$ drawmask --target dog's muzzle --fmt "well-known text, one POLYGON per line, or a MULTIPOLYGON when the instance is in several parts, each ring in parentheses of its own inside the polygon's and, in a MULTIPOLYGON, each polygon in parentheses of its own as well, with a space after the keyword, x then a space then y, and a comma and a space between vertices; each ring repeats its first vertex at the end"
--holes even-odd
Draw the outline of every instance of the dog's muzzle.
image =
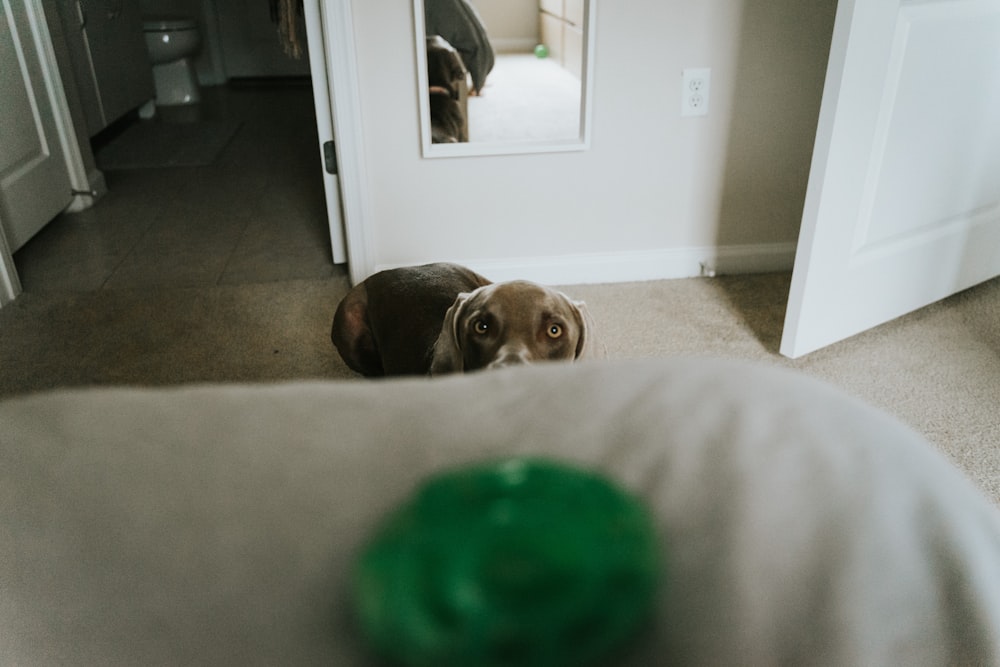
POLYGON ((511 366, 528 364, 531 361, 530 356, 525 349, 507 349, 506 346, 499 351, 496 357, 487 367, 489 369, 496 369, 511 366))

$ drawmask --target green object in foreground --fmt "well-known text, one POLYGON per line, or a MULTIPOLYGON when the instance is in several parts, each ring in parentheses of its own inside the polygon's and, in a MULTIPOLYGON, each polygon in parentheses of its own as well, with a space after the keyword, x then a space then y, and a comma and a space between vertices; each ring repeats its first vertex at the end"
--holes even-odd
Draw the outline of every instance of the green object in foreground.
POLYGON ((534 50, 534 53, 538 59, 543 59, 549 56, 549 51, 546 45, 542 44, 537 44, 534 50))
POLYGON ((407 503, 390 515, 358 557, 353 581, 356 607, 363 634, 379 653, 409 667, 454 665, 540 667, 591 665, 599 662, 634 636, 652 611, 661 568, 659 548, 652 518, 641 503, 598 474, 543 459, 515 458, 445 471, 427 480, 407 503))

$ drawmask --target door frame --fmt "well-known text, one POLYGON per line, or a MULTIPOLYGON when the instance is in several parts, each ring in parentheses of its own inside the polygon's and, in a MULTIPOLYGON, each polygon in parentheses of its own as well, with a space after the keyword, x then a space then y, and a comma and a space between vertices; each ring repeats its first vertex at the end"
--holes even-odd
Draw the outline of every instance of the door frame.
MULTIPOLYGON (((307 12, 306 21, 320 21, 320 26, 313 26, 324 39, 326 81, 314 83, 314 95, 321 95, 329 104, 333 117, 333 131, 340 183, 340 197, 349 274, 352 283, 360 282, 374 270, 374 262, 370 253, 367 222, 370 210, 366 177, 356 50, 353 35, 353 17, 350 0, 315 0, 318 4, 318 15, 307 12)), ((69 208, 75 210, 86 208, 85 202, 91 197, 88 176, 76 137, 72 118, 40 0, 25 0, 26 6, 32 12, 37 32, 31 36, 42 43, 36 43, 51 100, 72 186, 77 192, 69 208)), ((0 307, 10 303, 21 293, 22 288, 11 251, 0 234, 0 307)))
POLYGON ((306 21, 319 19, 320 26, 306 26, 310 34, 321 34, 324 42, 326 81, 320 83, 313 76, 314 96, 323 96, 332 113, 334 143, 338 174, 344 238, 347 256, 349 277, 352 283, 358 283, 374 271, 374 262, 368 237, 370 204, 366 172, 358 67, 353 26, 352 0, 316 0, 319 4, 318 18, 311 12, 306 12, 306 21), (316 86, 324 83, 326 90, 317 90, 316 86))
POLYGON ((321 0, 306 0, 303 4, 304 21, 307 35, 308 55, 317 131, 319 156, 321 167, 333 264, 343 264, 348 261, 347 254, 339 177, 336 167, 329 164, 330 157, 327 153, 327 145, 335 146, 335 138, 327 60, 327 42, 322 27, 321 0))

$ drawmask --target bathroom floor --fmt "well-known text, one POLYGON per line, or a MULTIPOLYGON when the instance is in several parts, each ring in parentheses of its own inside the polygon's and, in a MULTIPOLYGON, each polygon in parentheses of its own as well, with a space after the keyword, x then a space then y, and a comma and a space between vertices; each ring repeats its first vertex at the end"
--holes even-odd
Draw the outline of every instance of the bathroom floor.
POLYGON ((240 128, 215 161, 208 166, 104 171, 109 191, 94 207, 80 213, 59 215, 13 256, 25 292, 62 290, 81 291, 159 287, 198 287, 330 278, 345 275, 345 268, 332 263, 311 89, 307 80, 271 80, 263 82, 244 82, 203 89, 203 101, 196 107, 163 109, 155 122, 182 122, 226 119, 240 122, 240 128))

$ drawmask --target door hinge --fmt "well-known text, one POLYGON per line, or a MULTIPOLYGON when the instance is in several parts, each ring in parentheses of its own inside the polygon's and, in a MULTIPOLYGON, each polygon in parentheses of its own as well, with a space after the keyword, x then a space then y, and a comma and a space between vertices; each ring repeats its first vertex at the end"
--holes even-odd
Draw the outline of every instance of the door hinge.
POLYGON ((328 141, 323 144, 323 150, 326 172, 337 176, 338 168, 334 141, 328 141))

